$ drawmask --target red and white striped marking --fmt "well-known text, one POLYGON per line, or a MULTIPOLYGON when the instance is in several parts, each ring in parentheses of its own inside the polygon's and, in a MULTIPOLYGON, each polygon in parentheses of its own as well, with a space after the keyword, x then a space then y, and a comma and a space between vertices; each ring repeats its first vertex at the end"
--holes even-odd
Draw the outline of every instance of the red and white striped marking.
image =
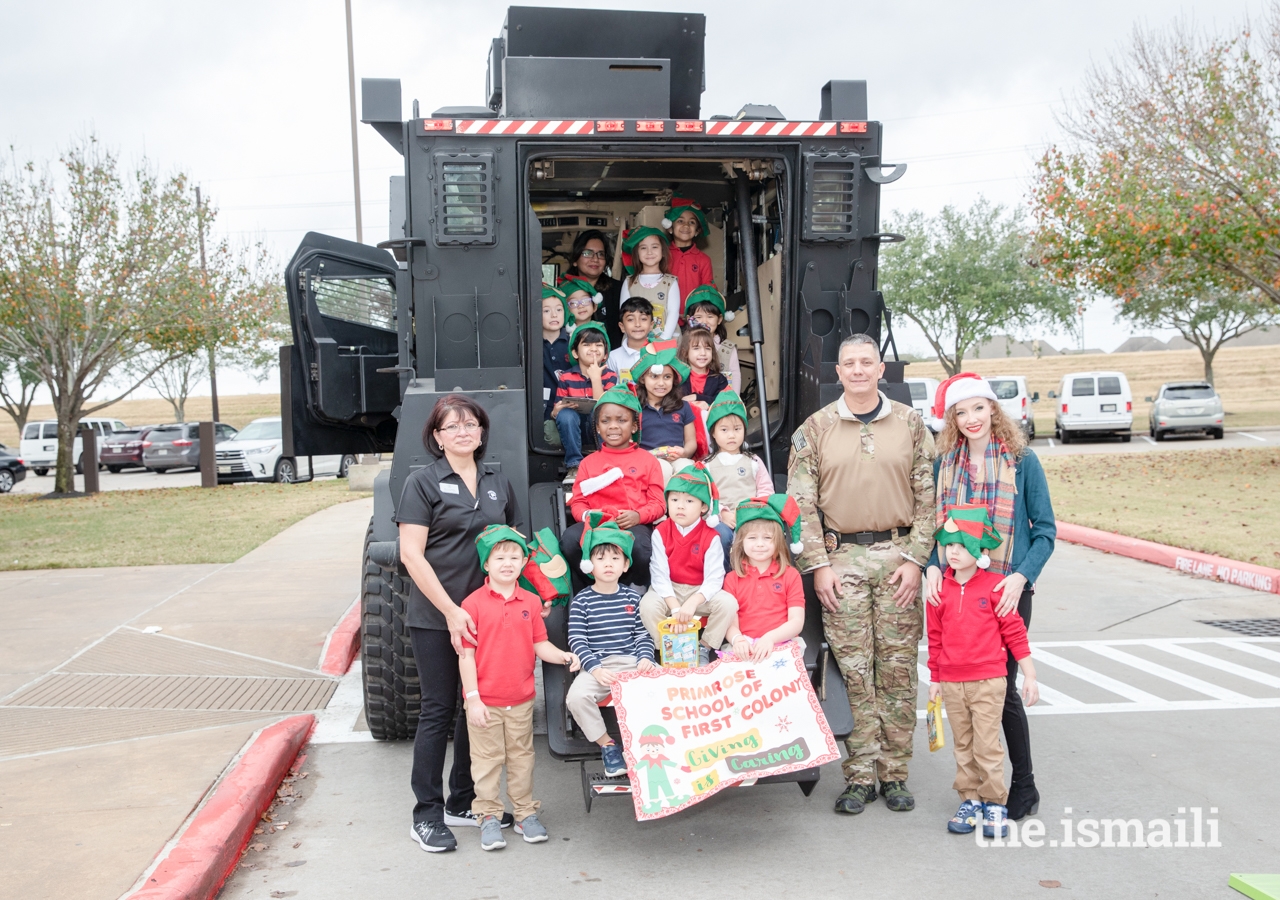
POLYGON ((491 119, 489 120, 458 120, 455 131, 459 134, 505 135, 586 135, 594 133, 594 120, 511 120, 491 119))
POLYGON ((723 121, 706 121, 706 132, 709 136, 768 137, 819 137, 837 134, 838 121, 812 122, 723 121))

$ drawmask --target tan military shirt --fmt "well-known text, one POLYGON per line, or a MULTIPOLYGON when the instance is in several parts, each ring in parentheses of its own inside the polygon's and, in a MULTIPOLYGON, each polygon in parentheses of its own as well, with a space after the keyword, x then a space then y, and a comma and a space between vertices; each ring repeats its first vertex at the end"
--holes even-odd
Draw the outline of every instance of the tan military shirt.
POLYGON ((882 409, 871 423, 864 423, 851 413, 842 397, 810 416, 793 435, 788 470, 788 492, 801 508, 803 550, 796 562, 803 573, 828 563, 819 509, 829 530, 841 532, 882 531, 910 525, 913 529, 904 551, 923 566, 933 545, 935 491, 932 464, 935 454, 934 442, 916 409, 891 400, 881 393, 882 409))

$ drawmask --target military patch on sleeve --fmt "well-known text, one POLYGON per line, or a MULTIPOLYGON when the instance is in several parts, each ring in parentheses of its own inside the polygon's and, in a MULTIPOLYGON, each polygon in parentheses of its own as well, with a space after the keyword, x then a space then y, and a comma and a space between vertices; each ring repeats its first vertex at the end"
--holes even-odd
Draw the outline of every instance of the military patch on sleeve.
POLYGON ((803 452, 808 448, 808 444, 802 429, 797 429, 793 434, 792 441, 793 447, 797 453, 803 452))

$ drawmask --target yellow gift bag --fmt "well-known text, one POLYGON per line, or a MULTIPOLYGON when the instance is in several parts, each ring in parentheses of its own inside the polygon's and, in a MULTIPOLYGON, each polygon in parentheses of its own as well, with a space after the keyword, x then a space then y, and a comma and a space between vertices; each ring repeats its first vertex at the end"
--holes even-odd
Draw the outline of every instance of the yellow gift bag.
POLYGON ((695 668, 698 664, 698 619, 693 619, 686 625, 681 625, 673 618, 665 618, 658 623, 660 664, 665 667, 682 668, 695 668))
POLYGON ((936 698, 928 702, 926 708, 926 716, 927 730, 930 752, 935 751, 945 746, 945 734, 942 726, 943 714, 943 701, 940 693, 936 698))

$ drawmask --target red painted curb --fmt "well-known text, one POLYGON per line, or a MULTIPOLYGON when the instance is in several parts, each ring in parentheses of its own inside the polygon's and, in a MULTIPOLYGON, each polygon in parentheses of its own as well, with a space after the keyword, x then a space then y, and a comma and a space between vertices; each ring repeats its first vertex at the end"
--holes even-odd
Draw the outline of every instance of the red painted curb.
POLYGON ((128 900, 207 900, 214 897, 234 868, 256 825, 310 734, 316 720, 311 714, 291 717, 262 730, 230 772, 225 776, 167 855, 147 878, 146 883, 129 895, 128 900))
POLYGON ((362 612, 362 602, 358 598, 329 635, 323 654, 320 670, 325 674, 342 676, 347 673, 360 650, 360 636, 362 612))
POLYGON ((1057 525, 1057 538, 1065 541, 1171 568, 1190 575, 1228 583, 1259 591, 1280 594, 1280 570, 1153 542, 1059 521, 1057 525))

